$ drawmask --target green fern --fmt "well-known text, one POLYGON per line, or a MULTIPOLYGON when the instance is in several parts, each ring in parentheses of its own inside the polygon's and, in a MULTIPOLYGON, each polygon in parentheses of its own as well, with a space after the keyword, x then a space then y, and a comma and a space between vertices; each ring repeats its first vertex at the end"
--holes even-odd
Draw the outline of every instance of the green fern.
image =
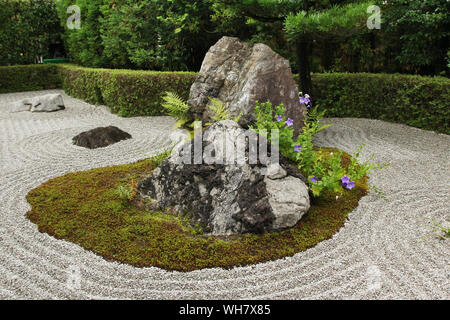
POLYGON ((167 112, 167 114, 177 119, 177 126, 181 126, 188 121, 188 116, 189 106, 180 96, 175 93, 171 92, 166 92, 163 98, 164 102, 163 102, 162 106, 167 112))
POLYGON ((236 122, 237 122, 241 119, 242 113, 237 117, 235 119, 231 119, 228 108, 223 102, 216 98, 209 98, 210 102, 207 106, 211 111, 213 113, 211 117, 214 122, 217 122, 225 120, 232 120, 236 122))

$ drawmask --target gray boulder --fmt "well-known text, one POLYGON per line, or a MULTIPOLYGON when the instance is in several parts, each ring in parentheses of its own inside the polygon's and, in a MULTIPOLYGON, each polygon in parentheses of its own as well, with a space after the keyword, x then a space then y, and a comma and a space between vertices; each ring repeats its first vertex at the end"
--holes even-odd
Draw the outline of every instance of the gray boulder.
POLYGON ((39 96, 31 98, 25 99, 12 103, 10 107, 10 112, 21 112, 25 111, 38 112, 52 112, 66 109, 64 103, 62 96, 59 94, 46 94, 48 95, 39 96))
POLYGON ((271 150, 270 144, 268 148, 269 152, 266 158, 259 156, 257 161, 252 161, 251 150, 261 149, 259 143, 266 142, 264 138, 253 133, 256 138, 256 149, 244 138, 252 136, 235 122, 228 120, 214 124, 203 132, 203 138, 198 136, 196 140, 185 143, 182 147, 176 149, 169 158, 162 162, 160 166, 154 170, 150 176, 138 183, 138 189, 143 196, 153 199, 152 206, 156 209, 174 208, 177 213, 191 217, 192 224, 199 225, 205 234, 226 235, 249 233, 261 233, 282 230, 294 226, 309 209, 310 205, 308 189, 305 178, 282 157, 276 160, 275 154, 278 150, 271 150), (199 158, 195 150, 200 147, 202 151, 199 158), (241 149, 237 146, 243 141, 247 141, 241 149), (237 150, 242 150, 244 155, 240 157, 237 150), (230 153, 236 155, 230 158, 230 153))
POLYGON ((11 113, 15 113, 19 112, 30 111, 31 107, 31 103, 28 102, 28 99, 23 99, 25 100, 22 100, 11 103, 9 110, 11 113))
POLYGON ((269 101, 274 105, 284 104, 288 117, 294 120, 295 134, 299 133, 307 112, 306 105, 300 104, 298 87, 293 77, 290 66, 288 61, 273 51, 266 45, 260 43, 253 45, 241 41, 237 38, 229 37, 223 37, 209 50, 205 57, 199 74, 194 84, 192 85, 188 102, 193 112, 193 116, 206 122, 211 121, 210 112, 207 106, 209 102, 209 97, 217 98, 227 105, 231 115, 236 116, 242 113, 239 124, 246 127, 254 120, 253 112, 256 101, 264 102, 269 101))

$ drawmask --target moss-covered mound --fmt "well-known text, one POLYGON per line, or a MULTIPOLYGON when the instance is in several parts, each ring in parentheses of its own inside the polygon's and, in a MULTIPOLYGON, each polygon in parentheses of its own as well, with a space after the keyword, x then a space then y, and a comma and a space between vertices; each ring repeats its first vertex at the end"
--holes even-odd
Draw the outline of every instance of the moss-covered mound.
MULTIPOLYGON (((367 193, 367 178, 357 182, 356 188, 351 191, 346 191, 336 199, 336 194, 326 193, 314 201, 310 210, 294 228, 282 232, 259 235, 248 234, 235 239, 221 239, 203 236, 184 219, 173 215, 168 212, 149 212, 141 199, 136 199, 130 202, 125 201, 119 195, 118 189, 149 175, 161 160, 149 159, 137 163, 96 169, 84 172, 72 173, 51 180, 28 193, 27 198, 33 209, 27 213, 28 218, 38 225, 40 231, 77 244, 107 259, 142 267, 156 266, 167 270, 187 271, 216 267, 228 268, 264 262, 290 256, 314 246, 318 243, 329 238, 343 226, 349 213, 357 207, 359 199, 367 193)), ((344 163, 349 163, 350 155, 343 154, 344 163)), ((334 149, 327 149, 323 152, 337 151, 334 149)))

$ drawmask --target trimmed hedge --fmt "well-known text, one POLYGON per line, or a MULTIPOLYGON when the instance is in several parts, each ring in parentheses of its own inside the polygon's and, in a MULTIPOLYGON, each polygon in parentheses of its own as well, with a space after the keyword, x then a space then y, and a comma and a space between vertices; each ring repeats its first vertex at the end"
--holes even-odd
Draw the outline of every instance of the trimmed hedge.
POLYGON ((16 66, 0 66, 0 93, 18 92, 61 88, 61 79, 59 75, 57 67, 53 65, 20 65, 16 66))
POLYGON ((427 77, 393 74, 365 74, 332 73, 328 74, 313 74, 313 90, 312 95, 319 107, 327 109, 326 117, 351 117, 377 119, 399 123, 443 133, 450 134, 450 79, 441 77, 427 77))
POLYGON ((70 65, 62 65, 60 69, 63 89, 70 95, 94 104, 105 104, 110 107, 111 112, 119 114, 121 116, 151 116, 163 114, 162 103, 162 97, 166 91, 175 92, 185 99, 189 96, 190 87, 197 77, 197 73, 183 72, 166 72, 140 71, 116 69, 102 69, 86 68, 70 65))
MULTIPOLYGON (((327 108, 327 117, 349 117, 377 119, 405 124, 416 127, 450 134, 450 79, 439 77, 427 77, 393 74, 367 74, 329 73, 329 74, 313 74, 313 97, 320 108, 327 108)), ((163 114, 161 96, 167 91, 175 92, 185 99, 189 96, 190 88, 198 73, 186 72, 163 72, 86 68, 68 64, 60 65, 41 65, 0 67, 0 93, 59 88, 63 88, 67 94, 94 104, 104 104, 110 107, 111 111, 122 116, 146 116, 163 114)))

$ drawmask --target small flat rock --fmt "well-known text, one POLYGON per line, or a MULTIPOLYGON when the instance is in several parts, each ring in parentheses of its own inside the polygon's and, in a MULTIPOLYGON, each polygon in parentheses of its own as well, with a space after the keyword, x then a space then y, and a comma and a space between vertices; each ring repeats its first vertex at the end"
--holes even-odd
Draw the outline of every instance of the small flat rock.
POLYGON ((107 127, 100 127, 81 133, 73 138, 73 143, 78 146, 87 148, 91 149, 102 148, 116 143, 123 140, 131 139, 133 137, 131 135, 114 126, 109 126, 107 127))
POLYGON ((12 103, 9 110, 11 113, 28 111, 35 112, 53 112, 58 111, 66 109, 65 108, 64 102, 61 94, 48 94, 44 95, 25 99, 12 103))

